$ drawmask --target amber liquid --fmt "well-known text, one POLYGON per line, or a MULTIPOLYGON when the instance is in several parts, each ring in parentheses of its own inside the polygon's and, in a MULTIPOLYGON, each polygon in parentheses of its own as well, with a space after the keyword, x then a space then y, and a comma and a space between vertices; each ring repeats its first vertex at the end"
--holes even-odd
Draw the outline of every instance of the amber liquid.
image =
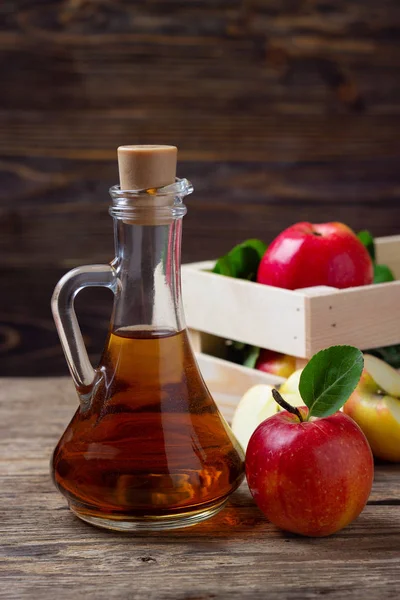
POLYGON ((110 335, 99 368, 99 381, 88 410, 79 408, 55 450, 53 457, 53 472, 56 485, 67 498, 74 509, 89 515, 119 519, 123 518, 162 517, 206 509, 224 500, 240 483, 243 477, 243 454, 205 387, 189 345, 186 331, 181 332, 123 329, 110 335))

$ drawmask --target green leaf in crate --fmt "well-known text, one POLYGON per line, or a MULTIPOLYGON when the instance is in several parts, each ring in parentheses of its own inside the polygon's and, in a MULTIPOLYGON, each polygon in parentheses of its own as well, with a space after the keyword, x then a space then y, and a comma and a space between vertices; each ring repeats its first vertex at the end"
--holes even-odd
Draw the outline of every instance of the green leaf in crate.
POLYGON ((227 254, 218 260, 212 272, 219 274, 236 278, 255 280, 259 263, 267 247, 262 241, 255 239, 250 239, 236 246, 227 254))
POLYGON ((231 344, 235 351, 242 351, 246 348, 246 344, 243 342, 236 341, 232 341, 231 344))
POLYGON ((357 235, 358 239, 360 240, 367 250, 373 262, 375 262, 376 256, 374 239, 371 233, 367 230, 362 230, 364 231, 360 231, 357 235))
POLYGON ((263 242, 261 240, 255 239, 250 239, 241 244, 252 248, 257 252, 259 259, 260 260, 261 260, 265 253, 267 249, 267 245, 263 242))
POLYGON ((367 250, 372 260, 374 268, 374 274, 373 283, 377 284, 379 283, 390 282, 396 280, 390 268, 386 265, 376 264, 376 255, 374 239, 371 233, 366 230, 358 232, 357 236, 367 250))
POLYGON ((228 257, 233 274, 234 277, 246 279, 253 279, 256 275, 259 263, 259 259, 257 251, 253 248, 248 246, 238 246, 231 251, 228 255, 228 257))
POLYGON ((245 357, 243 363, 244 366, 251 368, 255 368, 256 363, 260 353, 260 348, 256 346, 249 346, 245 357))
POLYGON ((250 368, 254 368, 258 358, 260 352, 260 348, 251 345, 236 341, 228 340, 226 342, 226 357, 229 361, 246 366, 250 368))
POLYGON ((230 262, 227 256, 224 256, 219 259, 214 267, 212 272, 223 275, 228 276, 233 276, 232 271, 230 266, 230 262))
POLYGON ((390 268, 386 265, 374 264, 374 276, 373 283, 375 284, 388 282, 395 281, 395 278, 390 268))
POLYGON ((300 377, 299 392, 304 402, 309 409, 309 416, 326 417, 338 411, 348 399, 357 385, 362 373, 364 361, 362 352, 357 348, 350 346, 333 346, 315 354, 304 368, 300 377))

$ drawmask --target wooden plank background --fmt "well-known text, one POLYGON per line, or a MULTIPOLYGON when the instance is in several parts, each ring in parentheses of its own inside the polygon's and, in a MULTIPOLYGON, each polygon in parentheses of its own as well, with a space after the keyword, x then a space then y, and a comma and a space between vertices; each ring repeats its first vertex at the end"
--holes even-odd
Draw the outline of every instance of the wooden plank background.
MULTIPOLYGON (((130 2, 121 0, 9 0, 0 5, 0 278, 0 376, 64 374, 66 369, 50 314, 49 302, 53 286, 66 269, 84 263, 109 261, 112 256, 112 226, 107 211, 109 186, 117 181, 115 148, 122 143, 173 143, 180 147, 179 175, 192 179, 196 190, 185 218, 183 256, 185 262, 215 257, 246 237, 261 237, 267 242, 283 228, 298 220, 342 220, 356 229, 369 228, 376 236, 400 233, 400 44, 400 4, 395 0, 335 0, 154 0, 130 2)), ((112 299, 102 290, 83 293, 77 304, 91 354, 95 360, 103 340, 112 299)))

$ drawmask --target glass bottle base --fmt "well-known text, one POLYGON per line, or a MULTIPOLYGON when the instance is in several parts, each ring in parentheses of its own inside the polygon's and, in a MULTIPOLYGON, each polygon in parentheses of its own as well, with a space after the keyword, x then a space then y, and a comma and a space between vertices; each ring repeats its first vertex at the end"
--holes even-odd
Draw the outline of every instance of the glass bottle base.
POLYGON ((92 525, 106 529, 124 532, 131 532, 138 531, 142 532, 149 531, 158 531, 182 528, 193 526, 217 514, 223 508, 227 501, 226 498, 215 505, 206 509, 173 515, 164 516, 135 518, 119 517, 108 515, 100 516, 88 513, 77 507, 70 504, 71 511, 80 519, 92 525))

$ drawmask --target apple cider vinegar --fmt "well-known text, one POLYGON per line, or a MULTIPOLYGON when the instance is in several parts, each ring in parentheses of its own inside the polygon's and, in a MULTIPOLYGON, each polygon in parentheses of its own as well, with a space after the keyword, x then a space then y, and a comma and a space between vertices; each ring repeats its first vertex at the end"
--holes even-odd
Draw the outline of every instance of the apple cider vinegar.
POLYGON ((225 499, 227 495, 241 480, 242 470, 241 457, 232 445, 232 436, 204 385, 197 366, 193 361, 186 331, 121 329, 110 335, 101 362, 101 377, 89 409, 85 412, 78 410, 65 434, 55 450, 53 462, 55 483, 73 505, 90 515, 103 515, 108 517, 171 516, 203 509, 225 499))

